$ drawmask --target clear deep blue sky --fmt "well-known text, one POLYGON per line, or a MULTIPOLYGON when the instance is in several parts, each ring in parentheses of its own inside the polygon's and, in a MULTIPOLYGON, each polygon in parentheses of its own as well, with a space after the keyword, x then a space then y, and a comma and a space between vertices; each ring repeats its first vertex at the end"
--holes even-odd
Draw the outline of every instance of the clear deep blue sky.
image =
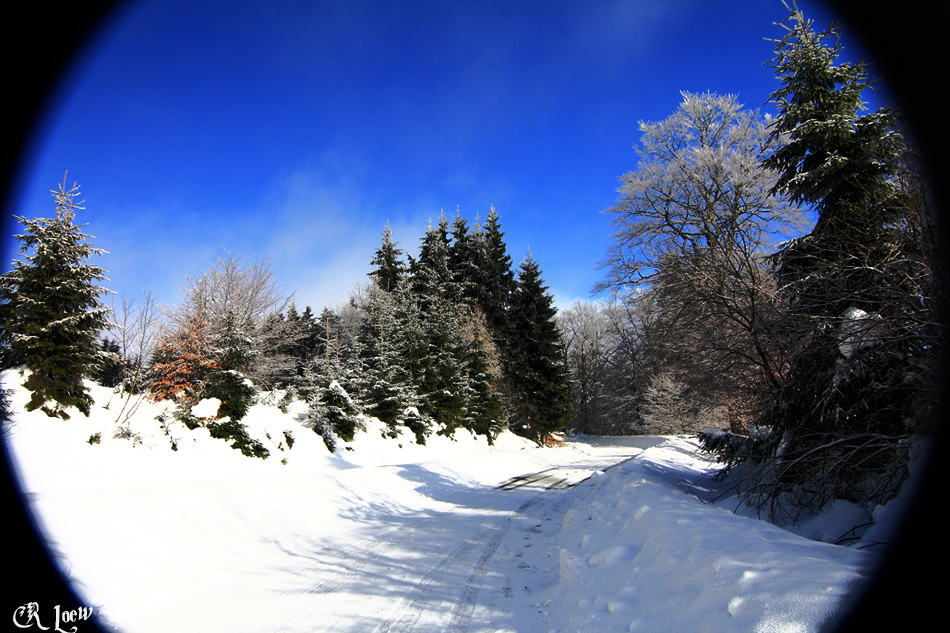
MULTIPOLYGON (((765 66, 786 11, 779 0, 693 0, 442 2, 338 0, 319 2, 148 0, 127 5, 83 52, 49 108, 15 194, 17 215, 49 217, 55 212, 49 191, 64 179, 80 184, 86 208, 77 218, 109 253, 95 261, 109 271, 107 287, 131 298, 148 288, 164 303, 176 304, 184 276, 197 276, 225 250, 269 257, 286 291, 296 291, 298 308, 336 306, 365 275, 387 220, 402 248, 415 254, 428 220, 460 211, 470 224, 496 206, 514 265, 530 250, 560 308, 588 295, 608 246, 609 223, 602 211, 617 199, 618 176, 635 168, 639 121, 667 118, 681 102, 680 91, 734 93, 746 107, 772 112, 766 102, 779 83, 765 66)), ((833 16, 813 0, 798 5, 823 28, 833 16)), ((861 56, 858 47, 847 39, 848 57, 861 56)))

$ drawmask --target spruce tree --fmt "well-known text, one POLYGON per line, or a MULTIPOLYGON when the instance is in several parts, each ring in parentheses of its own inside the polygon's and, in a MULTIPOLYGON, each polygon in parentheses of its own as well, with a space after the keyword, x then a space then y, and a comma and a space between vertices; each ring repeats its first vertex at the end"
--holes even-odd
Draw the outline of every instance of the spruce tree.
POLYGON ((429 225, 422 239, 418 258, 411 261, 409 269, 412 283, 412 290, 419 299, 421 306, 424 310, 428 309, 434 299, 444 299, 457 302, 461 297, 459 287, 455 284, 450 262, 450 243, 448 235, 448 223, 443 213, 436 227, 429 225))
MULTIPOLYGON (((360 368, 359 389, 362 407, 367 414, 374 416, 389 426, 389 435, 395 437, 398 433, 397 427, 406 421, 406 412, 416 408, 419 404, 408 361, 414 354, 407 354, 405 328, 400 316, 403 312, 399 306, 409 291, 389 292, 383 290, 373 283, 367 289, 360 306, 363 316, 361 320, 357 339, 360 368)), ((424 441, 425 429, 418 427, 412 429, 424 441)), ((405 289, 406 281, 399 288, 405 289)))
POLYGON ((222 401, 216 414, 220 417, 229 417, 232 422, 238 422, 244 417, 252 405, 257 390, 243 372, 249 367, 254 357, 255 344, 246 327, 239 324, 233 312, 228 312, 225 316, 221 327, 213 341, 213 357, 218 367, 207 375, 202 384, 202 398, 217 398, 222 401))
POLYGON ((382 290, 393 291, 406 273, 406 267, 402 259, 403 251, 397 247, 398 243, 392 241, 393 233, 387 221, 383 235, 381 245, 371 262, 373 270, 368 274, 382 290))
POLYGON ((502 374, 500 354, 488 327, 483 314, 476 308, 472 308, 464 320, 463 335, 466 346, 464 359, 468 374, 465 385, 466 415, 463 426, 478 435, 484 435, 490 445, 503 427, 501 390, 502 374))
POLYGON ((793 301, 795 311, 803 315, 838 318, 851 306, 878 311, 881 293, 889 280, 880 265, 890 258, 897 225, 904 210, 894 183, 906 145, 900 130, 897 111, 886 108, 860 115, 867 105, 861 100, 873 81, 868 69, 863 63, 836 63, 842 50, 836 25, 823 32, 815 32, 812 22, 795 9, 786 21, 786 37, 776 41, 776 56, 771 63, 782 85, 771 97, 780 109, 770 133, 777 146, 764 163, 780 175, 773 189, 794 201, 812 206, 819 218, 809 235, 789 242, 777 255, 779 277, 793 301))
POLYGON ((85 208, 75 199, 79 194, 78 184, 67 190, 64 183, 52 192, 56 203, 56 218, 29 220, 21 216, 15 219, 26 228, 25 234, 14 236, 21 243, 20 252, 24 259, 13 262, 13 270, 0 277, 0 300, 4 307, 2 328, 6 333, 9 346, 4 364, 23 366, 29 373, 24 385, 33 394, 25 409, 29 411, 40 409, 52 417, 69 418, 66 408, 73 407, 88 416, 93 401, 82 381, 92 376, 100 362, 99 334, 107 325, 108 310, 99 298, 108 291, 95 283, 106 279, 102 268, 86 263, 90 257, 105 252, 86 242, 88 238, 74 222, 76 211, 85 208))
POLYGON ((122 348, 117 341, 104 337, 100 342, 100 361, 90 377, 101 386, 116 388, 124 382, 127 368, 122 358, 122 348))
POLYGON ((413 320, 402 320, 406 325, 413 324, 411 346, 405 346, 407 357, 414 359, 412 367, 412 382, 420 399, 421 413, 443 425, 442 433, 451 434, 458 426, 463 426, 466 415, 465 388, 466 374, 462 358, 461 315, 465 310, 462 300, 462 291, 453 274, 447 221, 442 214, 436 227, 429 226, 421 245, 419 258, 412 263, 411 293, 405 297, 401 304, 412 307, 417 317, 413 320))
POLYGON ((935 358, 942 334, 934 307, 933 270, 921 256, 918 226, 929 214, 920 210, 906 185, 905 157, 908 151, 898 112, 885 108, 862 114, 866 107, 862 100, 873 79, 866 65, 838 63, 841 47, 837 26, 820 33, 795 7, 785 22, 786 35, 776 42, 776 55, 771 63, 782 85, 771 97, 780 109, 771 131, 778 146, 764 164, 780 174, 774 191, 813 208, 818 216, 811 233, 790 241, 774 256, 780 287, 777 299, 787 301, 787 314, 772 329, 787 339, 792 353, 782 383, 772 396, 772 406, 761 421, 771 430, 742 444, 707 442, 731 467, 751 457, 757 466, 745 480, 747 498, 775 513, 787 499, 794 502, 792 520, 803 510, 819 510, 835 498, 869 506, 889 500, 898 490, 907 473, 909 436, 918 432, 932 402, 935 358))
POLYGON ((555 319, 557 312, 551 296, 544 285, 538 265, 529 254, 523 261, 519 270, 517 286, 512 298, 509 349, 506 371, 514 390, 514 404, 513 419, 508 422, 513 431, 541 443, 549 433, 564 429, 572 414, 572 401, 565 350, 555 319))
POLYGON ((482 280, 480 276, 479 262, 476 239, 479 238, 477 234, 470 232, 466 221, 458 212, 451 227, 453 241, 449 249, 449 266, 454 282, 458 285, 462 300, 473 306, 477 303, 479 291, 478 287, 482 280))
POLYGON ((489 326, 502 353, 506 353, 507 342, 509 308, 515 284, 511 258, 508 253, 504 238, 505 232, 501 230, 500 218, 493 206, 483 226, 476 232, 480 239, 476 240, 475 257, 477 264, 476 303, 482 311, 489 326))

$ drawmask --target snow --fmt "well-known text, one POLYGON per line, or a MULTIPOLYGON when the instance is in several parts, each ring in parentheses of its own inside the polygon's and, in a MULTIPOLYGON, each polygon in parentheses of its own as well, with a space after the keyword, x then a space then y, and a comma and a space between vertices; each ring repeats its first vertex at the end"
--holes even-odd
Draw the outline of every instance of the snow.
MULTIPOLYGON (((786 530, 759 519, 727 502, 709 503, 720 492, 708 474, 715 468, 690 437, 568 438, 564 446, 546 449, 504 432, 493 446, 464 432, 450 438, 433 435, 420 447, 410 433, 388 440, 374 419, 352 444, 340 442, 335 454, 296 417, 307 408, 297 401, 284 413, 273 404, 255 404, 244 421, 250 434, 271 451, 267 460, 246 457, 203 429, 191 431, 175 421, 167 425, 178 451, 156 418, 168 405, 144 402, 129 426, 139 441, 113 437, 120 396, 91 385, 97 403, 88 419, 78 414, 65 421, 22 410, 28 396, 17 373, 3 372, 4 387, 14 389, 10 444, 24 490, 66 574, 103 623, 126 632, 207 631, 483 631, 487 632, 814 631, 843 608, 872 573, 881 555, 872 549, 828 544, 868 518, 862 509, 839 503, 828 513, 786 530)), ((195 407, 195 415, 218 409, 210 400, 195 407)), ((879 520, 893 514, 886 505, 874 511, 879 520)))
POLYGON ((851 359, 855 352, 876 345, 883 334, 876 325, 883 321, 881 315, 876 313, 870 314, 854 306, 846 309, 843 315, 842 322, 839 327, 839 351, 845 359, 851 359))

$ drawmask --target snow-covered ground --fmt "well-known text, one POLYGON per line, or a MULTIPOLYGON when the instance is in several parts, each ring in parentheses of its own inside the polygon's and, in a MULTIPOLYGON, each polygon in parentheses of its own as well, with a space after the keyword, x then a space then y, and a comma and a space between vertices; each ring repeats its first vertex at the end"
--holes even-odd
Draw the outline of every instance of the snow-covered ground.
MULTIPOLYGON (((871 575, 880 555, 871 549, 827 544, 866 518, 845 505, 792 531, 734 512, 735 504, 706 502, 717 493, 706 474, 715 468, 688 437, 571 439, 564 447, 542 448, 506 433, 492 446, 465 433, 450 439, 434 435, 421 447, 408 436, 385 440, 377 423, 331 455, 320 438, 295 420, 296 408, 283 414, 273 405, 257 404, 244 421, 250 433, 271 451, 267 460, 246 457, 201 429, 192 432, 176 422, 165 432, 155 418, 166 406, 145 402, 130 426, 137 439, 114 439, 120 399, 109 390, 93 386, 97 405, 89 418, 76 414, 68 422, 22 411, 27 398, 17 373, 3 373, 4 387, 14 388, 10 444, 21 474, 21 485, 68 577, 105 624, 126 632, 209 631, 484 631, 488 632, 737 631, 801 632, 817 630, 871 575)), ((865 539, 880 539, 887 513, 865 539)))

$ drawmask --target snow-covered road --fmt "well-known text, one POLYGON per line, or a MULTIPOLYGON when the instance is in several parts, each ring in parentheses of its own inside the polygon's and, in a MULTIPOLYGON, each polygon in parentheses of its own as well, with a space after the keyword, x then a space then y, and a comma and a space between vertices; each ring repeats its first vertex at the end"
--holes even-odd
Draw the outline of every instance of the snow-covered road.
POLYGON ((395 515, 389 508, 365 509, 353 531, 335 536, 320 533, 287 553, 286 562, 270 570, 257 568, 255 574, 270 581, 255 585, 188 624, 186 630, 311 632, 317 630, 392 633, 419 631, 492 631, 508 629, 520 631, 541 630, 535 592, 558 582, 556 537, 565 510, 573 498, 559 481, 576 483, 633 455, 640 449, 624 448, 592 455, 543 471, 547 485, 529 474, 525 480, 535 482, 512 489, 465 486, 415 465, 403 465, 394 470, 399 477, 419 484, 419 489, 442 508, 395 515))

